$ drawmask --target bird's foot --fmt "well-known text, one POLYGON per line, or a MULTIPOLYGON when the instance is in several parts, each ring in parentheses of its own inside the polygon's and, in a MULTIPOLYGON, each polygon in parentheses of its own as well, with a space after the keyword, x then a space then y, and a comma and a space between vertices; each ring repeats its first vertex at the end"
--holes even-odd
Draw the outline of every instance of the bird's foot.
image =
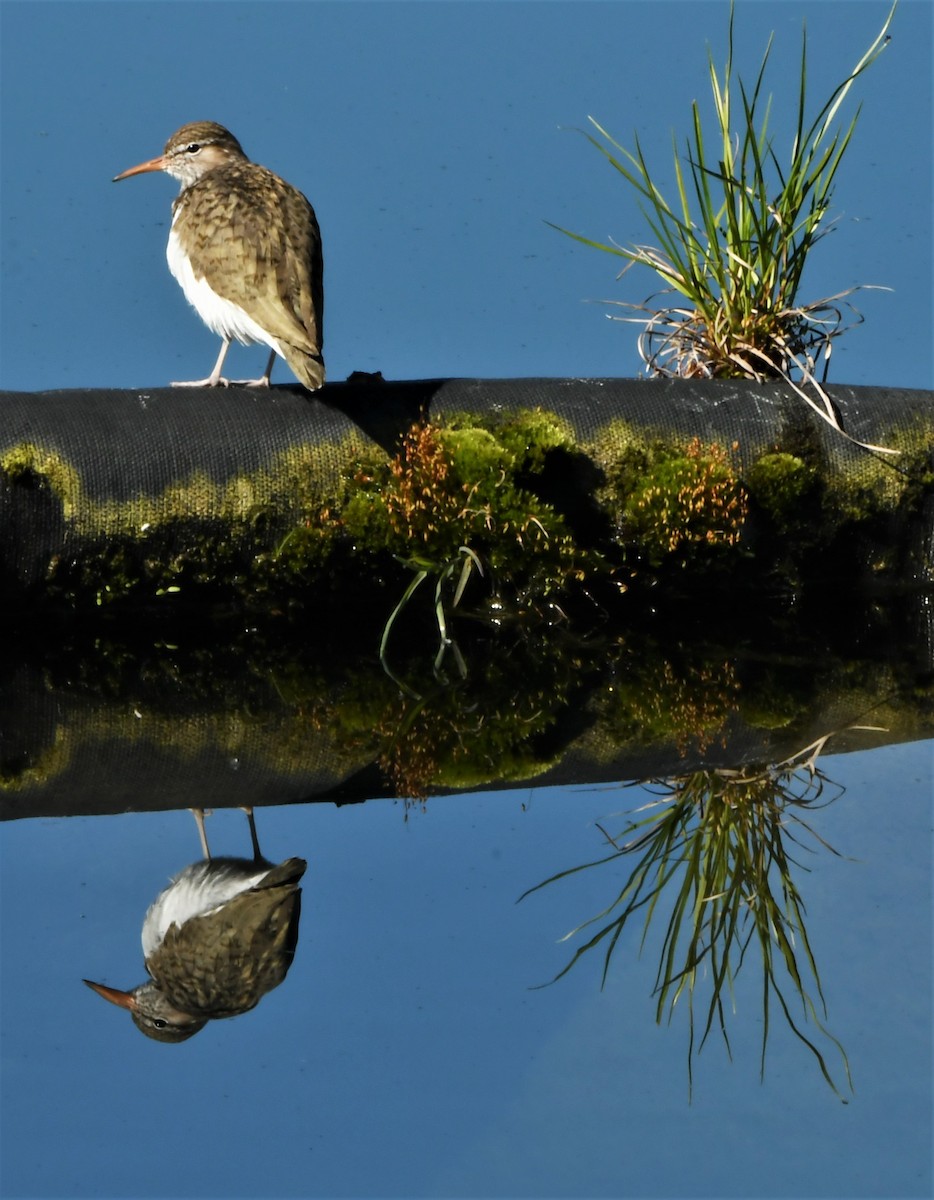
MULTIPOLYGON (((193 381, 173 381, 170 386, 177 387, 203 388, 210 387, 227 387, 231 386, 231 381, 223 377, 216 377, 212 376, 201 380, 193 381)), ((234 381, 234 385, 237 385, 238 381, 234 381)))
POLYGON ((257 379, 231 380, 224 377, 215 378, 211 377, 202 380, 192 381, 173 381, 170 386, 180 388, 185 387, 189 388, 230 387, 251 387, 268 388, 270 384, 269 377, 264 377, 257 379))

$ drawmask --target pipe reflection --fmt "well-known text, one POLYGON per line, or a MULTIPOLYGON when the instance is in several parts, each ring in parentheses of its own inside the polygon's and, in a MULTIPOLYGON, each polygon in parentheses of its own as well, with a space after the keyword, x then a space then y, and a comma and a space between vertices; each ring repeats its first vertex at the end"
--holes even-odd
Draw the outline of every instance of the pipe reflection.
POLYGON ((836 800, 842 792, 815 763, 829 734, 783 762, 763 767, 699 770, 658 783, 655 798, 633 811, 629 826, 615 837, 598 825, 611 851, 599 859, 561 871, 526 891, 521 898, 586 869, 624 861, 632 866, 624 885, 606 909, 574 928, 562 941, 589 934, 552 983, 597 947, 603 950, 602 988, 622 932, 634 914, 645 912, 640 948, 645 945, 650 927, 661 924, 663 932, 654 989, 657 1021, 671 1020, 676 1003, 683 998, 689 1020, 688 1083, 692 1090, 694 1059, 715 1027, 732 1058, 726 1013, 732 1005, 734 983, 750 949, 758 950, 763 972, 763 1014, 760 1075, 764 1079, 768 1036, 775 1003, 795 1036, 810 1051, 828 1085, 846 1103, 843 1089, 853 1091, 847 1053, 825 1024, 827 1010, 818 967, 807 932, 804 901, 795 878, 795 869, 804 870, 793 851, 822 849, 840 856, 801 815, 836 800), (804 1020, 792 1010, 796 993, 804 1020), (838 1064, 832 1071, 829 1060, 831 1047, 838 1064), (708 992, 701 1001, 701 982, 708 992))
POLYGON ((149 1037, 162 1042, 182 1042, 201 1030, 209 1020, 237 1016, 255 1007, 263 996, 285 980, 296 950, 301 906, 300 881, 307 867, 304 859, 292 857, 275 866, 261 855, 252 810, 247 809, 253 852, 253 858, 210 857, 202 811, 194 810, 205 858, 182 869, 147 910, 142 929, 142 945, 148 979, 127 992, 88 980, 83 981, 106 1001, 128 1010, 136 1026, 149 1037))

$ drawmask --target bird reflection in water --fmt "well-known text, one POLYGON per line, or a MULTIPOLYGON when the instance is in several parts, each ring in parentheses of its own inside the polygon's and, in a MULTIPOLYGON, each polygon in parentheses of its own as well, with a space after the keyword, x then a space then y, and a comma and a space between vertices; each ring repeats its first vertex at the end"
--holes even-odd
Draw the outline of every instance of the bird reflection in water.
POLYGON ((165 1042, 182 1042, 202 1029, 209 1020, 237 1016, 255 1007, 261 998, 284 980, 295 954, 301 905, 299 882, 306 869, 306 860, 294 857, 274 866, 260 852, 252 810, 246 809, 254 853, 252 859, 210 856, 202 810, 194 810, 205 858, 182 869, 148 909, 143 923, 142 942, 145 965, 150 979, 127 992, 87 980, 83 981, 106 1000, 129 1011, 137 1027, 150 1038, 165 1042))

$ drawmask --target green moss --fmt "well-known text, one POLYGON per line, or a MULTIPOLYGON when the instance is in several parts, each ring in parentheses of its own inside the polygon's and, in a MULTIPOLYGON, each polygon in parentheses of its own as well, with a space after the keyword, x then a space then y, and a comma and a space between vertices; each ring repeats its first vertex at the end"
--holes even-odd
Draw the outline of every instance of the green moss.
POLYGON ((602 722, 610 732, 609 743, 618 747, 625 744, 648 745, 673 742, 683 754, 690 748, 705 751, 713 744, 728 718, 737 711, 741 690, 732 662, 690 655, 673 659, 647 641, 634 650, 622 650, 613 685, 603 698, 602 722))
POLYGON ((306 778, 312 769, 320 779, 329 775, 336 781, 366 764, 367 758, 354 757, 345 745, 337 744, 329 730, 311 730, 304 713, 268 707, 258 721, 242 701, 243 708, 225 709, 225 699, 213 698, 213 707, 199 707, 191 713, 162 711, 138 696, 115 703, 77 704, 67 710, 55 729, 54 744, 34 760, 17 768, 0 770, 0 793, 39 790, 68 775, 82 755, 92 760, 99 745, 106 754, 119 744, 125 754, 155 752, 168 761, 189 766, 212 756, 220 761, 241 760, 283 778, 306 778))
POLYGON ((372 555, 389 554, 431 573, 442 573, 466 546, 517 586, 532 577, 545 593, 581 573, 586 555, 576 544, 565 521, 555 507, 535 493, 533 467, 541 469, 550 450, 568 445, 569 432, 558 422, 538 413, 469 424, 463 415, 435 423, 419 422, 408 431, 397 456, 388 462, 371 453, 359 461, 345 479, 344 498, 332 518, 358 551, 372 555))
POLYGON ((724 449, 715 444, 705 447, 697 440, 651 440, 633 431, 624 421, 610 422, 591 446, 595 460, 602 468, 605 480, 599 495, 608 510, 624 554, 631 561, 643 561, 656 568, 675 555, 681 565, 701 554, 708 558, 711 549, 736 546, 746 517, 746 493, 724 449))
POLYGON ((539 409, 518 411, 514 413, 484 416, 479 424, 476 414, 451 414, 444 419, 444 426, 452 435, 461 432, 487 432, 496 445, 511 456, 511 464, 516 471, 539 472, 543 471, 548 453, 558 449, 575 450, 576 444, 571 424, 556 414, 539 409))
POLYGON ((790 690, 782 690, 771 691, 765 687, 760 687, 753 693, 742 695, 740 708, 742 718, 749 727, 766 730, 776 730, 786 728, 802 716, 802 698, 790 690))
POLYGON ((559 647, 509 643, 493 648, 483 640, 472 640, 476 625, 464 630, 463 652, 468 664, 467 677, 452 684, 439 683, 431 652, 403 655, 395 666, 411 692, 418 689, 421 699, 404 693, 385 673, 368 678, 363 674, 325 706, 319 706, 316 719, 333 732, 336 745, 370 748, 398 795, 421 799, 437 789, 477 786, 495 781, 532 778, 554 765, 561 755, 548 737, 570 701, 571 692, 580 684, 579 663, 559 647))
POLYGON ((126 499, 92 496, 77 471, 62 455, 27 442, 7 450, 0 461, 0 470, 13 485, 28 479, 51 491, 60 500, 68 538, 67 552, 49 562, 47 577, 51 597, 100 606, 131 597, 152 597, 211 588, 227 588, 246 596, 270 575, 268 559, 290 529, 316 531, 302 540, 301 559, 322 562, 329 552, 334 533, 320 518, 337 502, 345 469, 369 444, 361 435, 353 434, 339 442, 291 446, 266 467, 217 480, 200 470, 151 494, 141 492, 126 499))
POLYGON ((470 488, 485 481, 500 472, 514 472, 516 468, 516 455, 486 428, 450 428, 443 426, 438 431, 439 444, 443 447, 454 477, 452 483, 470 488))
POLYGON ((173 594, 180 589, 226 588, 253 598, 269 587, 304 589, 333 572, 341 588, 372 575, 375 562, 391 557, 439 577, 469 549, 497 579, 497 589, 533 605, 583 581, 587 588, 615 578, 632 582, 670 568, 723 569, 735 562, 745 524, 747 497, 769 518, 768 537, 742 549, 742 555, 760 554, 764 570, 807 564, 804 555, 833 546, 845 556, 854 525, 868 529, 871 558, 885 520, 914 513, 934 488, 934 422, 919 417, 914 427, 881 439, 901 450, 897 461, 847 448, 828 462, 818 459, 819 448, 781 445, 757 457, 739 477, 726 448, 638 431, 621 419, 606 423, 586 445, 577 445, 570 423, 552 413, 538 410, 505 414, 454 414, 411 428, 393 456, 355 432, 339 442, 291 446, 264 468, 217 480, 199 470, 157 492, 120 499, 90 496, 79 473, 62 455, 25 442, 4 453, 0 467, 8 480, 37 482, 60 500, 68 539, 67 554, 49 566, 53 594, 105 604, 117 598, 173 594))
POLYGON ((600 470, 604 481, 598 492, 599 501, 618 515, 624 498, 630 490, 632 479, 646 472, 657 458, 671 453, 672 447, 659 440, 653 441, 624 421, 616 419, 601 427, 595 438, 585 445, 585 449, 600 470))
POLYGON ((866 452, 848 457, 842 462, 829 465, 826 474, 826 503, 829 515, 836 516, 838 522, 870 522, 878 518, 915 507, 923 497, 934 491, 934 466, 931 459, 934 446, 934 420, 928 421, 919 418, 912 426, 890 431, 884 438, 882 444, 897 451, 897 457, 866 452))
POLYGON ((68 738, 61 726, 57 725, 52 733, 51 742, 34 754, 24 756, 18 762, 0 761, 0 793, 25 791, 46 786, 51 781, 71 770, 76 747, 72 739, 68 738))
POLYGON ((764 455, 756 461, 745 475, 744 480, 752 498, 779 524, 800 512, 802 503, 813 493, 818 481, 818 475, 815 468, 796 455, 777 451, 764 455))
POLYGON ((63 514, 66 520, 72 520, 82 507, 83 489, 79 474, 62 455, 31 443, 20 443, 6 451, 0 458, 0 470, 14 483, 28 477, 38 480, 48 486, 61 502, 63 514))
POLYGON ((724 452, 717 445, 704 448, 696 441, 682 454, 658 461, 646 475, 638 478, 628 498, 623 517, 623 527, 651 564, 658 565, 669 555, 695 557, 698 550, 708 551, 734 546, 738 543, 747 512, 746 494, 724 452))
POLYGON ((171 482, 160 492, 138 494, 127 499, 91 496, 85 486, 77 469, 59 453, 24 442, 6 451, 0 459, 0 468, 13 483, 27 476, 43 481, 61 501, 64 517, 82 538, 144 538, 156 528, 181 521, 215 521, 239 528, 274 513, 280 521, 290 512, 294 517, 307 516, 334 498, 340 486, 342 468, 360 454, 365 444, 362 436, 350 435, 340 443, 301 444, 287 448, 267 467, 215 481, 205 471, 196 471, 186 478, 171 482))
POLYGON ((128 500, 105 499, 98 501, 86 500, 77 513, 79 530, 87 537, 149 534, 154 528, 178 521, 217 521, 239 530, 270 517, 281 523, 290 513, 294 519, 307 519, 334 500, 340 487, 341 468, 359 454, 364 441, 353 435, 340 443, 302 444, 289 447, 268 466, 215 481, 202 471, 168 485, 162 492, 151 494, 141 493, 128 500))

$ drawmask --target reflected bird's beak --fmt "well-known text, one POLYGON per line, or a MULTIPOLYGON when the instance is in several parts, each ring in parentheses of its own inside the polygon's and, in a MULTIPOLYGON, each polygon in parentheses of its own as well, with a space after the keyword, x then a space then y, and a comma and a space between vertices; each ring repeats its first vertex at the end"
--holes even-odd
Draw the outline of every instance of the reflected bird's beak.
POLYGON ((135 1010, 137 1006, 136 998, 133 992, 122 991, 86 979, 82 981, 103 998, 113 1004, 131 1011, 135 1010))

